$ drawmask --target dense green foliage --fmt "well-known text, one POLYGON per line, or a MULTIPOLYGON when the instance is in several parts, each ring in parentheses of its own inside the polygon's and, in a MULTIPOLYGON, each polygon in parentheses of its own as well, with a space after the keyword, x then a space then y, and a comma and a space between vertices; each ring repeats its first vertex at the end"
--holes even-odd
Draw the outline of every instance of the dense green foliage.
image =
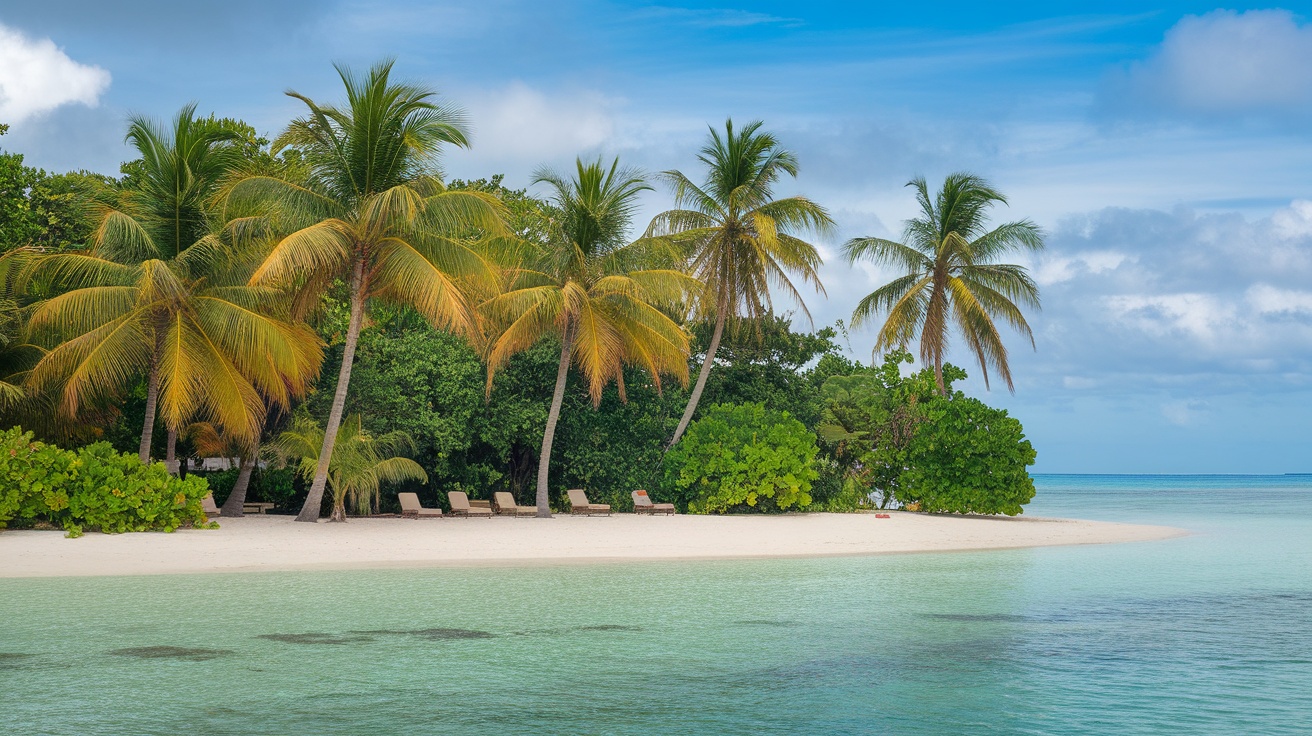
POLYGON ((144 465, 135 456, 114 451, 107 443, 95 443, 71 452, 33 439, 32 434, 15 427, 0 434, 0 529, 14 519, 27 523, 40 521, 61 526, 72 536, 80 536, 85 528, 110 533, 153 530, 172 531, 183 525, 206 526, 206 519, 200 500, 209 492, 206 482, 200 477, 172 478, 160 463, 144 465))
POLYGON ((906 468, 899 479, 896 494, 900 502, 919 504, 922 511, 933 512, 1016 515, 1022 513, 1022 506, 1032 500, 1036 490, 1026 468, 1035 461, 1035 451, 1024 437, 1020 422, 999 410, 958 393, 949 398, 933 401, 927 409, 927 420, 920 424, 904 453, 906 468))
POLYGON ((827 403, 817 431, 846 473, 843 481, 845 493, 872 494, 881 507, 892 501, 933 512, 1018 515, 1035 492, 1026 468, 1034 462, 1035 453, 1015 419, 951 388, 953 382, 965 378, 965 371, 948 363, 941 368, 947 395, 940 394, 933 367, 902 377, 899 366, 913 360, 907 351, 893 351, 879 368, 854 375, 830 377, 822 387, 827 403))
POLYGON ((720 404, 712 407, 691 424, 684 438, 667 455, 667 476, 675 501, 692 513, 719 513, 747 510, 783 510, 807 507, 813 501, 808 491, 819 475, 814 466, 818 450, 814 434, 787 412, 768 410, 760 402, 736 405, 720 404))

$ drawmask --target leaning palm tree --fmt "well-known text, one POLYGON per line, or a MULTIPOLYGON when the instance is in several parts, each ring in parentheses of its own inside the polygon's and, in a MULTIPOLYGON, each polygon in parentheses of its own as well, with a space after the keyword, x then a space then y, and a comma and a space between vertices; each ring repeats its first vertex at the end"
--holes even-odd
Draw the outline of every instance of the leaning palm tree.
POLYGON ((774 199, 774 187, 784 175, 797 177, 798 160, 755 120, 736 132, 731 119, 726 122, 724 136, 714 129, 697 157, 708 169, 701 187, 677 170, 664 172, 663 179, 672 187, 676 209, 660 214, 652 222, 647 235, 683 244, 689 251, 689 270, 703 285, 691 303, 695 313, 716 323, 690 399, 668 446, 678 443, 696 411, 728 320, 738 316, 757 320, 772 312, 771 285, 795 300, 810 317, 789 274, 794 274, 824 293, 817 271, 822 261, 814 245, 800 238, 799 233, 828 234, 835 225, 824 208, 802 196, 774 199))
POLYGON ((286 235, 277 241, 251 279, 253 285, 274 285, 294 291, 299 298, 313 304, 334 281, 345 282, 349 292, 350 312, 340 369, 316 472, 297 521, 317 520, 342 419, 356 347, 371 297, 412 305, 435 326, 469 336, 478 334, 478 320, 466 288, 494 277, 494 268, 469 233, 500 234, 504 229, 499 201, 487 194, 447 190, 438 177, 438 155, 444 145, 468 146, 463 113, 435 102, 435 91, 390 81, 391 61, 376 65, 363 77, 337 67, 348 97, 345 106, 324 105, 291 91, 287 93, 305 104, 308 114, 294 121, 272 145, 275 153, 288 147, 299 151, 309 172, 303 180, 293 181, 266 175, 237 177, 224 194, 225 203, 240 208, 242 202, 261 201, 267 205, 268 221, 286 235))
MULTIPOLYGON (((417 463, 401 455, 415 450, 413 440, 406 432, 396 431, 375 437, 363 429, 360 414, 351 414, 341 423, 329 467, 328 483, 334 505, 329 521, 342 522, 346 521, 345 504, 349 499, 359 515, 376 511, 383 484, 414 480, 427 483, 427 475, 417 463)), ((283 462, 296 459, 296 472, 307 481, 316 477, 320 464, 319 453, 325 445, 323 428, 309 416, 301 415, 294 419, 291 427, 279 434, 269 448, 269 454, 283 462)))
POLYGON ((932 198, 923 177, 907 183, 915 189, 921 215, 906 222, 902 243, 878 238, 854 238, 843 246, 849 263, 865 258, 903 270, 904 274, 864 297, 853 312, 851 325, 858 327, 884 312, 888 314, 876 341, 875 351, 908 346, 918 335, 920 360, 933 365, 940 393, 946 393, 942 371, 950 325, 954 323, 979 364, 987 387, 989 383, 988 367, 993 366, 1014 393, 1007 352, 996 324, 1001 319, 1034 343, 1032 332, 1018 304, 1039 308, 1039 289, 1024 266, 995 262, 1003 254, 1017 250, 1039 251, 1045 246, 1041 229, 1029 220, 1009 222, 987 230, 988 210, 996 203, 1006 204, 1006 198, 982 178, 966 173, 949 174, 938 194, 932 198))
POLYGON ((543 438, 537 479, 536 502, 539 517, 550 517, 548 475, 552 446, 571 364, 577 364, 586 379, 594 406, 599 404, 606 385, 615 380, 624 398, 622 369, 628 364, 648 369, 659 390, 662 374, 672 374, 686 385, 688 336, 660 307, 678 302, 694 282, 672 266, 676 259, 660 254, 660 244, 647 241, 625 244, 638 193, 649 188, 636 171, 619 168, 618 159, 608 168, 600 162, 577 161, 574 180, 549 170, 539 170, 534 182, 549 185, 556 213, 550 225, 549 242, 530 244, 519 267, 508 270, 509 287, 482 306, 492 323, 504 327, 492 342, 487 361, 489 393, 495 373, 515 354, 530 347, 549 334, 558 337, 562 345, 555 386, 543 438))
POLYGON ((194 117, 194 104, 183 108, 168 131, 146 119, 133 118, 127 138, 142 156, 141 166, 114 202, 100 204, 89 252, 55 254, 39 258, 30 270, 65 291, 33 307, 28 332, 54 347, 33 367, 27 381, 36 392, 52 392, 66 417, 119 396, 144 376, 148 380, 140 459, 148 462, 158 414, 173 436, 192 420, 213 421, 235 436, 259 436, 266 400, 284 406, 317 375, 321 354, 318 338, 308 327, 290 322, 285 296, 275 289, 242 284, 236 239, 240 231, 217 225, 206 211, 206 201, 216 190, 219 178, 237 164, 228 134, 194 117))

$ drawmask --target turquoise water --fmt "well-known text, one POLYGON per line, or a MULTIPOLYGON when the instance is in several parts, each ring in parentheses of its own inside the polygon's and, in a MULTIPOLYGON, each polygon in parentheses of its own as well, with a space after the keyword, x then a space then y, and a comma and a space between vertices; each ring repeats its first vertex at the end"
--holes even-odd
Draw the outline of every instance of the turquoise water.
POLYGON ((0 581, 0 731, 18 734, 1290 734, 1312 732, 1312 477, 1041 476, 1030 513, 1178 525, 1195 531, 1190 537, 1147 543, 958 554, 517 569, 371 571, 0 581))

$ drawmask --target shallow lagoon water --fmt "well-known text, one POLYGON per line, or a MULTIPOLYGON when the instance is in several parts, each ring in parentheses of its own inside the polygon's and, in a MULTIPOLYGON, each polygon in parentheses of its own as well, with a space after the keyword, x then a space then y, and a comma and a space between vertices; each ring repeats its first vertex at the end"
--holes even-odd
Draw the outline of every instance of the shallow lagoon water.
POLYGON ((1312 733, 1312 478, 1289 476, 1040 476, 1031 514, 1177 525, 1196 532, 1189 537, 1146 543, 968 553, 556 567, 275 573, 0 581, 0 730, 18 734, 901 734, 1312 733))

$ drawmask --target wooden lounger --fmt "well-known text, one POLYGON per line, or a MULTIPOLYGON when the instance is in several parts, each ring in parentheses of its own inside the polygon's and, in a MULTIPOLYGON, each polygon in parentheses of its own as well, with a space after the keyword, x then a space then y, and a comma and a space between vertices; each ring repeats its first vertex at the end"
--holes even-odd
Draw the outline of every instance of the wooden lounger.
POLYGON ((423 508, 416 493, 398 493, 398 499, 400 503, 403 517, 424 518, 441 518, 443 514, 441 508, 423 508))
POLYGON ((653 503, 648 495, 646 490, 639 489, 632 492, 632 496, 634 505, 634 513, 639 514, 650 514, 648 515, 661 514, 672 515, 676 513, 675 505, 668 503, 653 503))
POLYGON ((212 494, 208 494, 202 498, 202 508, 207 517, 214 517, 220 515, 220 510, 216 505, 214 500, 212 494))
POLYGON ((571 504, 571 515, 585 514, 590 516, 596 514, 603 514, 609 516, 611 512, 611 507, 607 504, 596 504, 590 503, 582 489, 569 489, 567 494, 571 504))
POLYGON ((494 504, 496 513, 500 515, 527 516, 535 516, 537 512, 536 507, 530 506, 518 506, 509 492, 494 492, 494 504))
POLYGON ((471 503, 466 493, 459 491, 449 491, 448 498, 451 508, 451 516, 456 516, 471 517, 478 516, 491 518, 492 512, 490 508, 479 507, 471 506, 471 503))

